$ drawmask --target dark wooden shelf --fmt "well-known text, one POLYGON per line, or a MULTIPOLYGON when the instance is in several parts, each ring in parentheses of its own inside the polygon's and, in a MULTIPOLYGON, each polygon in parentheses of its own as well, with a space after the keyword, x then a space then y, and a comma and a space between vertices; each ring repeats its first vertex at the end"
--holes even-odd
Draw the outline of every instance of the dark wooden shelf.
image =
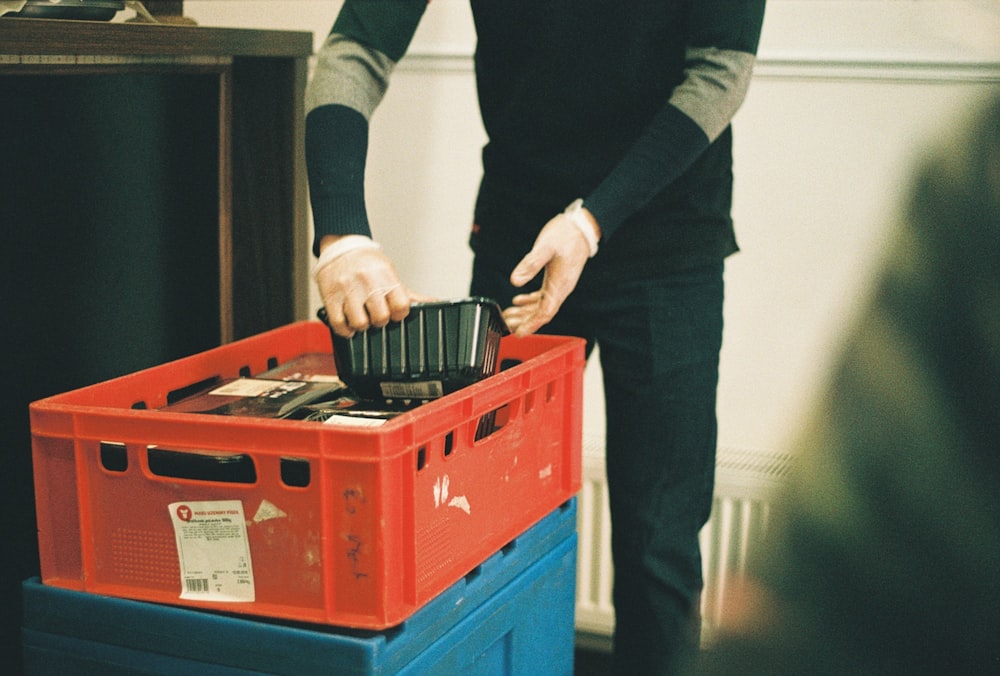
POLYGON ((0 53, 32 55, 131 55, 265 57, 307 58, 312 52, 312 32, 217 28, 167 24, 101 22, 52 19, 32 19, 0 17, 0 53))

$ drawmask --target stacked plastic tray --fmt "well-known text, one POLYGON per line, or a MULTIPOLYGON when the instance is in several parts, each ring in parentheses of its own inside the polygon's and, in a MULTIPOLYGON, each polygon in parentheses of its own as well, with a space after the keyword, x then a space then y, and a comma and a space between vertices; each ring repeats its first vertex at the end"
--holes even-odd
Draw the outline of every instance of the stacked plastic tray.
POLYGON ((568 676, 573 673, 575 579, 577 544, 575 529, 576 502, 572 499, 479 565, 401 624, 386 631, 347 631, 337 628, 217 614, 80 592, 44 585, 34 578, 23 584, 25 613, 22 631, 26 674, 132 674, 286 674, 290 675, 433 674, 557 674, 568 676))

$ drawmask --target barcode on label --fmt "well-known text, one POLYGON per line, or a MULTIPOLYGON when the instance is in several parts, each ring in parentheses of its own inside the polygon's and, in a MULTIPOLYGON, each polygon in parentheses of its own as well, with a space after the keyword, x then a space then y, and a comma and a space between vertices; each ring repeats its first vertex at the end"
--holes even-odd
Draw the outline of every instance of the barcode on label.
POLYGON ((383 397, 388 398, 411 399, 435 399, 443 396, 443 385, 441 381, 419 381, 415 382, 381 382, 380 387, 383 397))
POLYGON ((208 593, 209 589, 208 579, 204 578, 189 578, 185 580, 186 590, 190 593, 208 593))

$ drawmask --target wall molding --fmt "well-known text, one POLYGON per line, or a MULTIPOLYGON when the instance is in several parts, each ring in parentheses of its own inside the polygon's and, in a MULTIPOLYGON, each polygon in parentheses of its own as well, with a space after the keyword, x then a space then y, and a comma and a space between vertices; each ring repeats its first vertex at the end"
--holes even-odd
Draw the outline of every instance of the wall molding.
MULTIPOLYGON (((756 78, 775 80, 854 80, 907 83, 948 82, 1000 83, 1000 61, 966 61, 954 59, 915 59, 892 57, 832 57, 828 55, 759 55, 754 73, 756 78)), ((400 62, 397 68, 402 71, 439 73, 446 72, 471 74, 473 70, 473 55, 465 49, 425 49, 412 50, 400 62)))
POLYGON ((971 62, 952 60, 903 59, 883 58, 779 57, 762 57, 757 60, 754 73, 755 78, 781 80, 853 80, 910 83, 950 82, 1000 83, 1000 62, 971 62))

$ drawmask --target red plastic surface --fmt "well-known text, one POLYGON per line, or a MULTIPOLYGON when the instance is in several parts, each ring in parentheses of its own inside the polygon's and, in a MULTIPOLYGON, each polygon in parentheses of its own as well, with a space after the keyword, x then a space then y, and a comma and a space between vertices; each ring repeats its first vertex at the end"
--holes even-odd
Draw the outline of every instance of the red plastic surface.
POLYGON ((55 586, 141 600, 349 627, 380 629, 396 625, 576 493, 581 481, 583 341, 557 336, 505 337, 501 344, 501 359, 519 359, 523 363, 373 428, 346 428, 313 422, 177 413, 154 410, 167 404, 167 394, 207 379, 257 374, 300 355, 331 350, 329 331, 320 322, 300 322, 167 364, 34 402, 30 407, 42 582, 55 586), (178 501, 241 500, 246 523, 256 594, 252 602, 182 600, 180 566, 168 505, 178 501), (197 455, 241 454, 252 463, 256 478, 247 483, 162 476, 150 470, 150 448, 197 455), (308 482, 287 483, 281 471, 290 458, 296 466, 308 465, 308 482), (499 429, 479 440, 476 433, 482 418, 497 420, 499 429), (120 452, 120 466, 102 459, 102 444, 120 452))

